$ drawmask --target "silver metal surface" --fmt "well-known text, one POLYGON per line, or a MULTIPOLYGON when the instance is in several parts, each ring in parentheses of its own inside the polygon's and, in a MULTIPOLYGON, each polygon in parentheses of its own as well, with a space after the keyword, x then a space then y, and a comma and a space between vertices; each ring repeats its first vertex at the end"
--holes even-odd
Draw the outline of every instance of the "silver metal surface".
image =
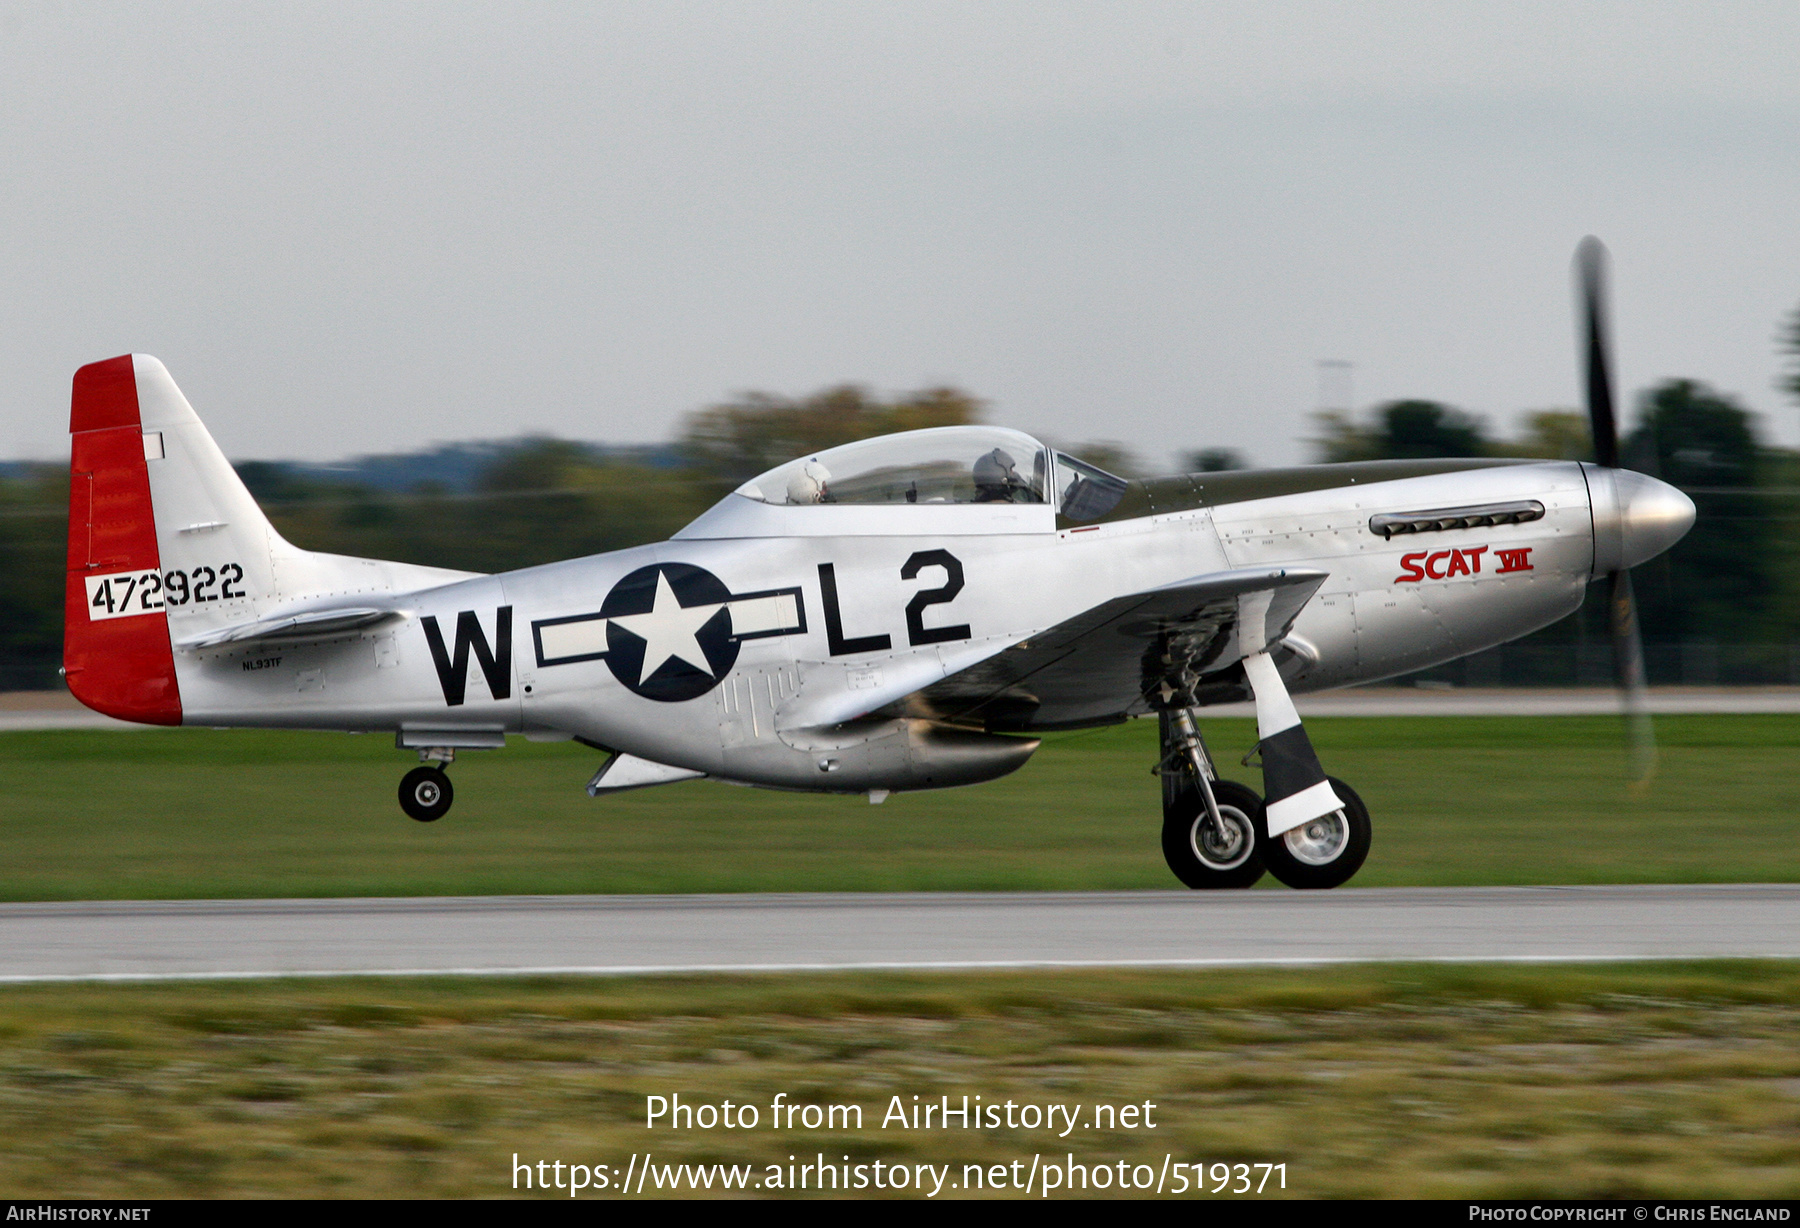
POLYGON ((1630 470, 1584 466, 1591 486, 1594 530, 1594 576, 1599 577, 1612 571, 1634 567, 1669 549, 1689 531, 1696 517, 1696 506, 1686 494, 1662 481, 1630 470))
POLYGON ((1290 853, 1303 864, 1318 866, 1330 864, 1340 855, 1349 839, 1349 826, 1341 810, 1328 815, 1321 816, 1284 833, 1282 837, 1290 853))
POLYGON ((12 904, 0 906, 0 981, 396 973, 759 971, 794 969, 1273 965, 1376 960, 1558 961, 1800 956, 1800 884, 1527 888, 1354 889, 1315 893, 1295 891, 437 898, 12 904))
POLYGON ((1190 828, 1190 845, 1201 864, 1214 871, 1227 871, 1235 869, 1249 859, 1254 846, 1254 828, 1248 817, 1235 807, 1217 807, 1217 827, 1203 814, 1195 818, 1190 828))

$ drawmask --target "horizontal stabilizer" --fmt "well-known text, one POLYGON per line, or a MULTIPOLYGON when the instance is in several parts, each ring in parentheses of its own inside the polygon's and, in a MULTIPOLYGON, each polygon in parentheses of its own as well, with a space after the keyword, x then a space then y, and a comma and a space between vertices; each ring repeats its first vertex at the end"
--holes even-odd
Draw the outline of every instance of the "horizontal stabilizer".
POLYGON ((408 617, 403 611, 370 607, 350 607, 316 610, 221 627, 177 641, 176 647, 188 651, 231 644, 258 643, 291 643, 315 641, 369 628, 408 617))

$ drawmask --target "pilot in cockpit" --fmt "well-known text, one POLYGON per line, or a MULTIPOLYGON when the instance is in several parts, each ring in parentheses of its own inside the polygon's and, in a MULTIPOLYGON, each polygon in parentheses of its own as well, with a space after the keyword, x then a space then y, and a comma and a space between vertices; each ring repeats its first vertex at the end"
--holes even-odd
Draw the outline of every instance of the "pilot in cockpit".
POLYGON ((1017 472, 1015 459, 1003 449, 996 448, 977 459, 973 467, 973 478, 976 489, 974 502, 1015 502, 1029 496, 1029 487, 1017 472))
POLYGON ((816 460, 809 460, 790 476, 787 486, 787 496, 789 504, 817 504, 831 501, 829 495, 830 471, 816 460))

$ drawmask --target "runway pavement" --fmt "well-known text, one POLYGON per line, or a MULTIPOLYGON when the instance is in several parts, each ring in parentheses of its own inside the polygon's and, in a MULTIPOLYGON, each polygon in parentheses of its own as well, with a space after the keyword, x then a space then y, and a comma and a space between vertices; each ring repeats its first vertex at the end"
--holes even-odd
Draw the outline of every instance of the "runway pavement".
MULTIPOLYGON (((1423 688, 1363 687, 1294 697, 1302 717, 1355 716, 1528 716, 1610 715, 1622 712, 1620 696, 1609 688, 1528 689, 1478 688, 1433 690, 1423 688)), ((1647 689, 1647 710, 1657 715, 1800 713, 1800 688, 1709 688, 1665 687, 1647 689)), ((1250 703, 1210 709, 1209 714, 1254 716, 1250 703)))
POLYGON ((240 977, 268 975, 582 973, 1129 966, 1238 966, 1381 960, 1555 961, 1800 956, 1800 884, 1758 885, 1369 889, 1316 893, 1288 891, 531 897, 59 903, 0 905, 0 981, 240 977))
MULTIPOLYGON (((1606 688, 1534 689, 1477 688, 1442 690, 1394 687, 1366 687, 1294 697, 1302 717, 1361 716, 1514 716, 1605 715, 1620 712, 1619 698, 1606 688)), ((1800 688, 1668 688, 1650 688, 1647 705, 1653 713, 1800 713, 1800 688)), ((0 732, 75 729, 139 730, 152 727, 122 722, 85 709, 63 692, 27 693, 0 693, 0 732)), ((1220 705, 1207 711, 1210 716, 1254 716, 1251 704, 1220 705)))

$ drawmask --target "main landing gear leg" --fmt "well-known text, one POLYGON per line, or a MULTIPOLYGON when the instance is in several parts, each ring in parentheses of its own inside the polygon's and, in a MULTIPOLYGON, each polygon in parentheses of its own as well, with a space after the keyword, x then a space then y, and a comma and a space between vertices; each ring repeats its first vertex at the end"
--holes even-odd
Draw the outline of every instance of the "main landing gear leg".
POLYGON ((445 769, 454 759, 454 748, 422 748, 419 753, 426 765, 413 769, 404 776, 399 788, 399 803, 404 812, 415 821, 430 823, 441 818, 450 810, 455 793, 445 769))
POLYGON ((1218 779, 1190 708, 1183 708, 1160 714, 1162 759, 1157 769, 1163 781, 1164 819, 1161 843, 1168 866, 1185 885, 1197 889, 1250 887, 1265 873, 1259 851, 1259 833, 1264 827, 1261 801, 1253 791, 1239 783, 1218 779))
POLYGON ((1342 782, 1325 775, 1273 660, 1265 652, 1244 658, 1245 674, 1254 696, 1266 799, 1258 827, 1262 858, 1271 874, 1293 888, 1327 889, 1346 883, 1364 863, 1371 843, 1369 812, 1357 794, 1342 782))

